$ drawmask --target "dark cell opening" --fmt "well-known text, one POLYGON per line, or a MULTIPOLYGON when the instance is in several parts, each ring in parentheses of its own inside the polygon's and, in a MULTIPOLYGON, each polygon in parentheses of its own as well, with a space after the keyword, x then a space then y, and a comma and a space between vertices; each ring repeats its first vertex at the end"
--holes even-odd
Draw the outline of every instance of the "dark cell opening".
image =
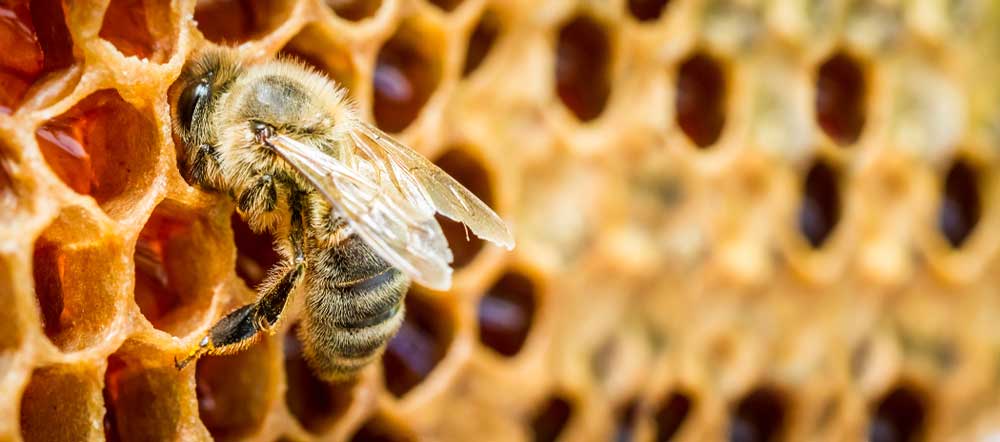
POLYGON ((677 123, 689 139, 698 147, 705 148, 715 143, 721 135, 726 119, 727 91, 726 76, 720 61, 707 54, 699 52, 691 56, 681 63, 677 76, 675 104, 677 123))
POLYGON ((467 76, 476 70, 482 63, 488 55, 501 31, 501 24, 497 15, 492 11, 486 11, 482 16, 472 33, 469 40, 463 70, 463 76, 467 76))
POLYGON ((630 442, 634 440, 635 427, 638 414, 639 414, 639 400, 633 399, 620 407, 615 413, 616 425, 614 436, 614 442, 630 442))
POLYGON ((0 89, 0 114, 9 114, 18 108, 31 86, 45 74, 68 67, 73 63, 72 42, 66 23, 60 0, 35 0, 33 1, 11 1, 0 4, 0 53, 6 54, 0 60, 0 82, 4 87, 0 89))
POLYGON ((631 15, 638 20, 643 22, 657 20, 662 14, 665 8, 668 4, 670 0, 628 0, 628 9, 631 15))
POLYGON ((111 217, 129 211, 133 202, 145 195, 152 180, 156 153, 157 131, 151 120, 122 99, 116 91, 106 90, 90 95, 65 113, 48 121, 36 130, 36 138, 48 165, 68 186, 78 193, 91 195, 111 217))
MULTIPOLYGON (((488 205, 494 206, 494 199, 492 185, 489 174, 480 161, 461 148, 452 148, 438 158, 434 163, 468 189, 488 205)), ((464 225, 438 214, 437 219, 442 228, 454 257, 452 267, 459 269, 470 263, 478 254, 484 246, 484 241, 466 229, 464 225)))
POLYGON ((169 3, 163 2, 148 2, 141 0, 112 0, 105 13, 99 36, 103 39, 109 41, 121 52, 125 55, 162 62, 167 60, 170 54, 173 29, 169 27, 172 22, 170 15, 169 3))
POLYGON ((982 213, 982 201, 979 188, 979 174, 974 166, 961 159, 953 164, 946 175, 939 214, 939 229, 954 249, 962 246, 978 224, 982 213))
POLYGON ((656 433, 656 442, 666 442, 672 439, 679 431, 683 425, 693 407, 693 403, 688 394, 684 392, 674 392, 663 401, 655 413, 656 433))
POLYGON ((125 357, 116 354, 109 357, 105 380, 104 395, 106 411, 104 422, 105 437, 109 441, 177 440, 181 437, 179 433, 184 418, 178 398, 184 396, 185 383, 180 378, 181 376, 173 365, 158 367, 144 366, 125 357), (149 411, 156 410, 155 414, 149 411))
POLYGON ((236 44, 261 37, 269 32, 285 21, 289 13, 290 2, 279 0, 203 0, 198 2, 195 11, 195 20, 198 24, 198 28, 206 38, 215 43, 226 44, 236 44))
POLYGON ((741 399, 733 411, 729 431, 729 441, 736 442, 776 441, 781 439, 786 418, 785 404, 782 396, 779 392, 766 388, 758 388, 741 399))
POLYGON ((859 138, 865 122, 866 114, 866 91, 865 76, 859 62, 844 52, 838 52, 821 64, 817 72, 816 115, 821 128, 836 142, 841 145, 848 145, 853 143, 859 138))
POLYGON ((269 341, 263 340, 247 349, 232 355, 203 357, 197 362, 196 383, 200 419, 216 440, 235 440, 254 433, 264 421, 270 406, 270 387, 275 381, 270 365, 269 341))
POLYGON ((572 413, 572 408, 570 402, 563 398, 557 396, 549 399, 531 420, 531 426, 534 442, 554 442, 560 435, 569 421, 572 413))
POLYGON ((386 387, 394 396, 401 397, 418 385, 427 377, 445 356, 453 336, 453 323, 450 312, 443 307, 435 304, 411 290, 406 297, 406 314, 405 319, 397 335, 389 342, 382 360, 386 387))
POLYGON ((353 21, 358 21, 375 15, 381 6, 382 0, 326 0, 326 4, 333 10, 336 15, 345 19, 353 21))
POLYGON ((534 283, 527 277, 519 273, 510 272, 506 274, 483 295, 478 305, 478 324, 480 341, 498 353, 508 357, 516 355, 522 348, 531 329, 536 308, 536 296, 534 283))
POLYGON ((32 374, 30 381, 21 398, 20 425, 22 438, 27 442, 64 440, 69 434, 82 440, 99 437, 99 430, 92 425, 93 419, 99 419, 101 409, 92 405, 98 394, 100 387, 97 381, 84 372, 57 366, 36 369, 32 374))
POLYGON ((823 161, 819 159, 810 169, 804 182, 802 200, 799 212, 799 227, 802 234, 813 248, 819 248, 824 244, 839 222, 841 207, 838 179, 835 171, 823 161))
POLYGON ((374 86, 374 97, 373 110, 375 121, 380 128, 388 132, 401 132, 414 121, 437 87, 441 73, 441 63, 432 50, 434 46, 429 37, 405 25, 380 49, 373 78, 374 86))
POLYGON ((444 11, 448 12, 452 11, 458 7, 462 2, 462 0, 428 0, 433 4, 444 11))
POLYGON ((287 387, 285 401, 290 411, 307 431, 318 434, 327 431, 344 413, 349 407, 353 398, 354 381, 336 384, 329 384, 319 379, 309 367, 302 350, 301 342, 297 339, 298 329, 294 328, 284 336, 284 356, 287 387))
POLYGON ((555 71, 557 93, 561 100, 578 119, 585 122, 595 119, 603 112, 610 95, 610 71, 611 49, 608 35, 602 24, 587 16, 577 16, 559 30, 555 71))
POLYGON ((362 426, 351 438, 351 442, 415 442, 417 438, 415 434, 401 422, 384 415, 376 415, 365 422, 362 426))
POLYGON ((270 234, 265 233, 259 234, 252 231, 249 226, 235 211, 231 218, 234 240, 237 249, 236 266, 236 274, 251 288, 256 288, 267 275, 268 271, 279 261, 280 257, 274 249, 273 238, 270 234))
POLYGON ((922 440, 926 417, 926 411, 924 400, 915 392, 905 387, 897 387, 883 397, 877 405, 869 429, 869 441, 874 442, 912 442, 922 440))

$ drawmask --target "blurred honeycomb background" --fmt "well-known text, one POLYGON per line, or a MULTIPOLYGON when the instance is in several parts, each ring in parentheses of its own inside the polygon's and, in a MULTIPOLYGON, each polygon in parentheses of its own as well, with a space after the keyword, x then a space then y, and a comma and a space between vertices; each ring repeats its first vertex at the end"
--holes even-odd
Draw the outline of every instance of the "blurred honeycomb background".
POLYGON ((1000 441, 1000 286, 998 164, 1000 157, 1000 4, 986 0, 441 0, 0 0, 0 377, 0 440, 507 441, 1000 441), (413 288, 407 298, 408 318, 383 359, 353 382, 329 385, 314 378, 304 363, 290 320, 280 333, 235 356, 205 358, 181 372, 172 362, 224 313, 255 298, 252 288, 276 259, 267 238, 252 234, 225 197, 195 190, 180 177, 166 91, 191 53, 210 45, 232 45, 254 60, 285 53, 316 67, 347 87, 367 118, 434 160, 496 209, 513 226, 519 245, 510 254, 466 236, 460 225, 444 223, 459 269, 448 293, 413 288))

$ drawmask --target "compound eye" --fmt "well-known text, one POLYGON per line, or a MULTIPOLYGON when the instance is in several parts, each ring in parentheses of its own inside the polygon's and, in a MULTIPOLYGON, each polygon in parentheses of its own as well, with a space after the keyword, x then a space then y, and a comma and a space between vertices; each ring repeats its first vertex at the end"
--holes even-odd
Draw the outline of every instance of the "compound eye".
POLYGON ((211 87, 208 79, 202 79, 197 82, 186 87, 178 99, 178 107, 181 126, 186 132, 190 130, 194 113, 202 100, 208 98, 211 93, 211 87))

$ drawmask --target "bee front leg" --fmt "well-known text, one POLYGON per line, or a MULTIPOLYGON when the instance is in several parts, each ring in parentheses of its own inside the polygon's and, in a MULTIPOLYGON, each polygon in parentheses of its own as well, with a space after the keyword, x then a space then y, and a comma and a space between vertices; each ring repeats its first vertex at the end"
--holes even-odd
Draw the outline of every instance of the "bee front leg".
POLYGON ((212 146, 208 144, 203 144, 189 151, 189 158, 191 158, 189 169, 189 176, 192 181, 202 187, 209 189, 219 189, 218 183, 221 181, 221 174, 217 150, 212 146))

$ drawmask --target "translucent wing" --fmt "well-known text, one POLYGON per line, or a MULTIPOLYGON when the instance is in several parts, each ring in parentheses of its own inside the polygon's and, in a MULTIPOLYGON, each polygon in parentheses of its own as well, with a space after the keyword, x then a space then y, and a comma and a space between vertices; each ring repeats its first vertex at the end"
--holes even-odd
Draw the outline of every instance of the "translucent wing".
POLYGON ((452 255, 445 238, 434 216, 435 209, 418 196, 421 190, 414 180, 404 174, 383 170, 380 162, 368 160, 365 156, 347 152, 342 159, 337 159, 313 147, 283 135, 272 135, 266 139, 270 146, 287 162, 307 179, 347 220, 351 228, 377 253, 389 263, 419 283, 435 289, 446 289, 450 287, 452 270, 450 266, 452 255))
POLYGON ((430 205, 437 211, 451 219, 463 223, 478 236, 511 250, 514 246, 513 236, 504 222, 493 210, 453 178, 424 157, 392 139, 375 127, 356 118, 353 122, 356 129, 351 134, 358 148, 375 161, 381 161, 384 169, 393 171, 396 177, 415 182, 425 203, 430 205))

